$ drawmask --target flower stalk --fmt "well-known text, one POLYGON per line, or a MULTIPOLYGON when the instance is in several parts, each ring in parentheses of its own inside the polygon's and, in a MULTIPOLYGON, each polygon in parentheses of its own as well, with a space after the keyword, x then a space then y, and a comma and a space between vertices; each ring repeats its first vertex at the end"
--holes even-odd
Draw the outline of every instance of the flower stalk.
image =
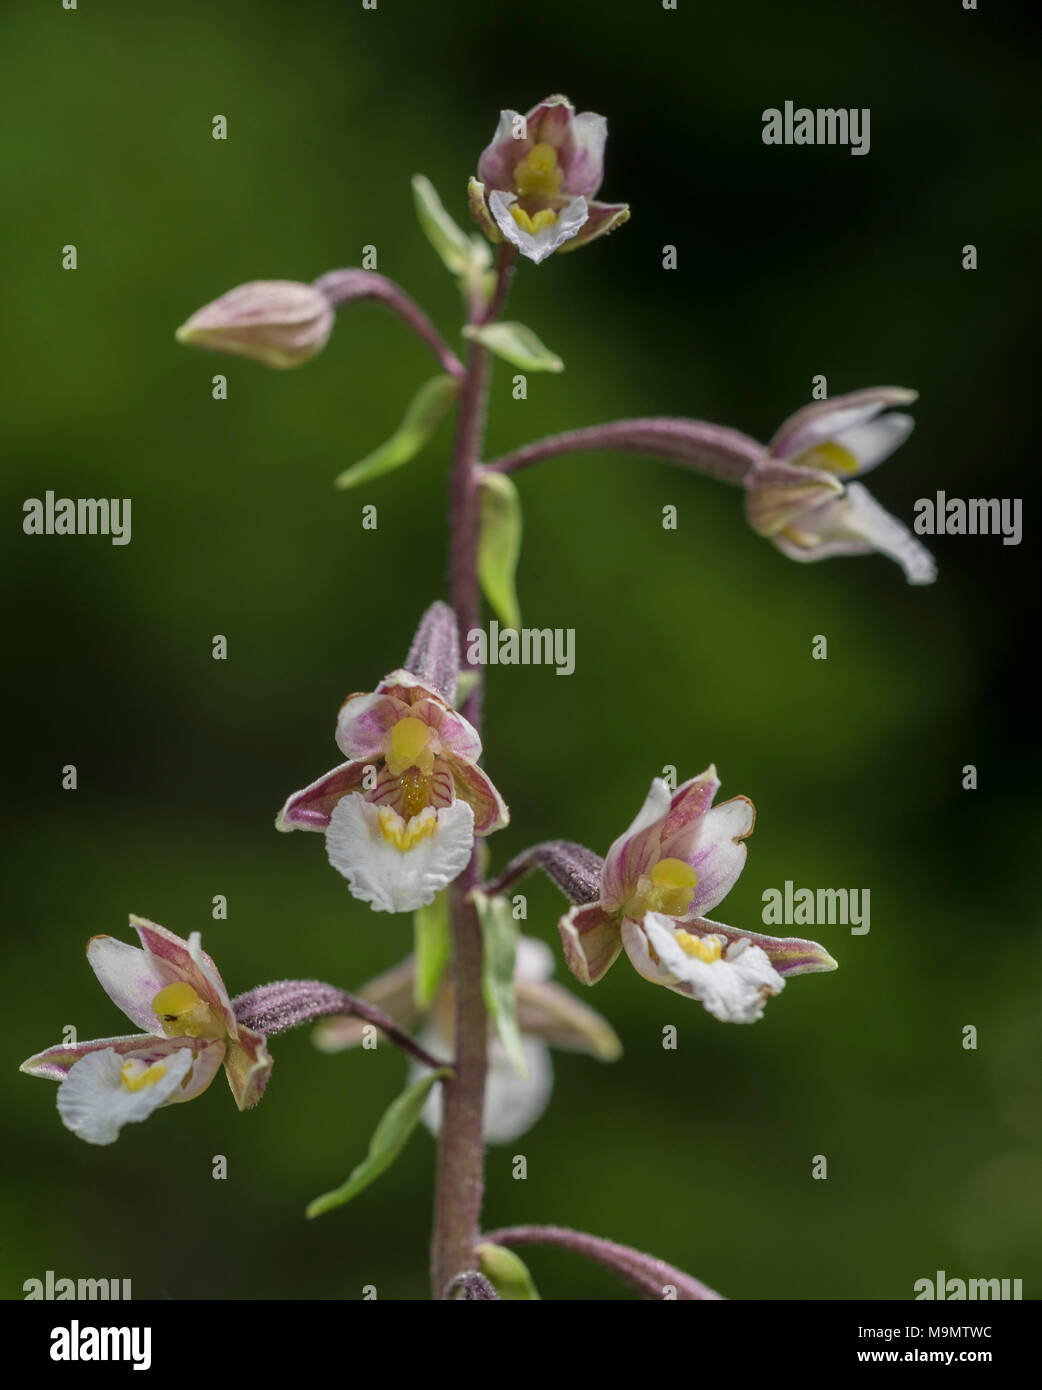
POLYGON ((231 1006, 238 1022, 258 1032, 271 1036, 332 1016, 353 1016, 375 1026, 400 1050, 425 1066, 435 1069, 444 1068, 446 1062, 433 1056, 385 1013, 369 1003, 335 987, 318 981, 283 981, 258 987, 232 999, 231 1006))
POLYGON ((572 1251, 610 1270, 623 1282, 647 1299, 675 1301, 722 1301, 723 1296, 679 1269, 655 1257, 615 1242, 564 1227, 527 1225, 504 1228, 484 1235, 483 1242, 510 1248, 523 1245, 548 1245, 572 1251))

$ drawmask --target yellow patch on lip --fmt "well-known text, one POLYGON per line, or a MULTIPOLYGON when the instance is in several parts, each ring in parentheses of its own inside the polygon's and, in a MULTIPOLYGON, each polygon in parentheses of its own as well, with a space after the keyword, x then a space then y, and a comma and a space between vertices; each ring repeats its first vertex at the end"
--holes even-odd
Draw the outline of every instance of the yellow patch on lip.
POLYGON ((389 807, 381 807, 378 812, 378 824, 384 840, 402 852, 409 850, 426 838, 432 836, 437 828, 437 812, 431 807, 427 807, 418 815, 413 815, 407 823, 396 811, 389 807))
POLYGON ((835 441, 827 440, 816 445, 793 460, 794 465, 837 474, 856 474, 862 465, 854 453, 835 441))
POLYGON ((202 1000, 193 986, 183 981, 177 981, 163 988, 152 1000, 152 1009, 161 1023, 164 1034, 169 1037, 177 1036, 217 1038, 224 1030, 216 1021, 208 1004, 202 1000))
POLYGON ((550 209, 543 209, 531 216, 516 203, 509 208, 511 215, 521 229, 534 236, 543 228, 554 224, 557 220, 557 214, 550 209))
POLYGON ((709 964, 714 963, 722 958, 722 946, 719 938, 715 936, 701 937, 696 936, 682 929, 677 929, 674 933, 674 938, 686 954, 709 964))
POLYGON ((159 1062, 148 1065, 139 1059, 131 1058, 121 1068, 120 1075, 123 1086, 130 1092, 136 1092, 156 1084, 166 1073, 167 1069, 164 1063, 159 1062))
POLYGON ((388 768, 394 776, 399 776, 415 765, 428 777, 433 769, 434 751, 430 746, 433 729, 418 717, 410 715, 398 720, 391 728, 385 739, 385 758, 388 768))
POLYGON ((536 144, 514 168, 514 184, 520 196, 552 197, 558 193, 563 179, 563 170, 559 167, 556 147, 548 143, 542 142, 536 144))

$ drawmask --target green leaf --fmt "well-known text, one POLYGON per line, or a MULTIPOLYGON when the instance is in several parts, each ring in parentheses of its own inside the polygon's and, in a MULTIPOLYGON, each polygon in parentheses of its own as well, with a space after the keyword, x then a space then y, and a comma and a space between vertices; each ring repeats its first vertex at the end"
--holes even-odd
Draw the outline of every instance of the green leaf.
POLYGON ((468 325, 463 328, 463 335, 469 339, 479 342, 500 357, 523 370, 561 372, 564 368, 564 362, 546 347, 532 330, 525 325, 517 322, 500 322, 481 326, 468 325))
POLYGON ((430 904, 417 910, 414 915, 414 938, 415 952, 414 999, 418 1008, 425 1011, 433 1000, 449 957, 450 945, 450 930, 448 892, 443 889, 430 904))
POLYGON ((528 1080, 529 1071, 517 1018, 514 974, 518 929, 508 900, 501 896, 490 898, 475 889, 471 895, 477 910, 483 934, 483 996, 508 1059, 522 1079, 528 1080))
POLYGON ((523 1261, 511 1249, 491 1243, 484 1243, 477 1246, 481 1271, 492 1284, 503 1301, 541 1300, 530 1273, 523 1261))
POLYGON ((516 590, 516 571, 521 549, 522 531, 522 514, 519 494, 511 479, 503 473, 486 472, 480 475, 480 526, 477 561, 479 580, 483 593, 505 627, 517 629, 522 625, 516 590))
POLYGON ((313 1200, 306 1209, 307 1218, 312 1218, 342 1205, 350 1200, 380 1176, 397 1158, 417 1124, 427 1095, 433 1084, 452 1073, 444 1068, 427 1074, 399 1095, 384 1114, 372 1136, 367 1156, 354 1170, 342 1186, 313 1200))
POLYGON ((475 276, 487 270, 491 263, 491 250, 483 238, 466 234, 446 211, 433 185, 422 175, 414 175, 412 185, 417 215, 422 229, 445 266, 456 276, 475 276))
POLYGON ((336 487, 346 489, 371 480, 395 469, 410 461, 430 439, 455 398, 459 388, 458 380, 446 374, 433 378, 423 385, 410 404, 398 428, 391 437, 370 454, 341 473, 334 482, 336 487))

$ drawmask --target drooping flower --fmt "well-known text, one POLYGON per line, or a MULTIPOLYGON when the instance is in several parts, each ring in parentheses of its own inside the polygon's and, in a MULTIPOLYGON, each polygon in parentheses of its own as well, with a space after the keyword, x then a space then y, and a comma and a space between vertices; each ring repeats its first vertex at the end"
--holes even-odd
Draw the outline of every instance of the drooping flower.
MULTIPOLYGON (((611 845, 602 867, 597 897, 585 886, 585 868, 574 906, 558 924, 569 968, 584 983, 593 984, 603 976, 623 949, 643 977, 701 1002, 708 1012, 722 1021, 751 1022, 761 1018, 766 998, 782 990, 787 975, 834 969, 837 963, 817 943, 793 938, 774 938, 729 927, 704 917, 725 897, 741 873, 746 857, 745 839, 751 834, 756 814, 751 802, 743 796, 712 806, 720 783, 712 766, 672 792, 662 779, 654 779, 643 807, 627 831, 611 845)), ((558 882, 563 882, 557 867, 531 851, 528 867, 545 867, 558 882)))
POLYGON ((222 1064, 239 1110, 254 1106, 263 1093, 272 1065, 264 1036, 238 1023, 219 972, 194 932, 187 941, 148 920, 131 915, 130 922, 143 943, 139 949, 108 936, 95 936, 88 945, 88 960, 107 995, 144 1032, 48 1048, 22 1064, 21 1071, 60 1082, 57 1104, 62 1120, 77 1135, 92 1144, 114 1143, 123 1124, 142 1121, 161 1106, 188 1101, 205 1091, 222 1064))
POLYGON ((327 297, 312 285, 293 281, 251 281, 234 288, 194 313, 176 332, 177 340, 185 344, 247 357, 274 368, 285 369, 303 364, 322 350, 330 336, 335 320, 334 307, 327 297))
POLYGON ((334 738, 348 760, 287 799, 276 820, 277 829, 324 831, 329 861, 348 880, 352 893, 377 911, 406 912, 426 905, 468 865, 476 836, 485 836, 508 823, 509 812, 494 785, 477 763, 483 749, 475 728, 453 708, 460 648, 455 617, 449 606, 437 602, 425 614, 404 669, 394 671, 370 694, 351 695, 340 710, 334 738))
POLYGON ((745 475, 746 515, 755 532, 771 539, 790 559, 807 562, 834 556, 880 552, 899 564, 912 584, 929 584, 936 576, 936 565, 930 554, 904 525, 881 507, 857 479, 881 463, 907 438, 915 423, 909 415, 896 412, 882 413, 890 406, 911 403, 918 393, 900 388, 884 387, 865 390, 808 405, 789 418, 777 432, 762 457, 745 475))
MULTIPOLYGON (((509 1143, 532 1127, 545 1111, 554 1085, 550 1047, 588 1054, 602 1061, 614 1061, 621 1053, 621 1043, 606 1020, 553 981, 554 955, 543 941, 523 936, 518 938, 515 968, 516 1011, 529 1073, 523 1079, 512 1065, 490 1024, 483 1135, 489 1144, 509 1143)), ((404 1028, 424 1022, 417 1040, 437 1055, 451 1055, 453 1043, 453 994, 448 982, 441 986, 426 1014, 417 1007, 414 995, 415 960, 412 956, 360 989, 360 997, 378 1006, 404 1028)), ((337 1052, 359 1044, 366 1024, 357 1018, 339 1017, 323 1021, 315 1028, 315 1043, 322 1051, 337 1052)), ((440 1126, 441 1092, 437 1087, 427 1097, 422 1120, 434 1134, 440 1126)), ((422 1075, 422 1068, 414 1065, 415 1076, 422 1075)))
POLYGON ((630 217, 627 204, 610 205, 593 200, 602 182, 607 125, 604 117, 588 112, 577 115, 568 98, 556 94, 534 107, 524 117, 514 110, 502 110, 495 136, 479 159, 477 177, 471 179, 469 189, 472 216, 493 242, 510 241, 525 256, 537 264, 557 250, 572 250, 616 228, 630 217))

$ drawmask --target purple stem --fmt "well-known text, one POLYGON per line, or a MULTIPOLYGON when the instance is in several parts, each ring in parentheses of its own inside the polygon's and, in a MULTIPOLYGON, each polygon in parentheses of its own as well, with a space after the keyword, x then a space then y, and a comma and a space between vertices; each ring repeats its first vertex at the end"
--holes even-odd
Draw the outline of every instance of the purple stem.
POLYGON ((641 453, 682 464, 726 482, 741 485, 750 467, 763 456, 764 447, 748 436, 734 429, 682 418, 652 417, 612 422, 564 432, 527 445, 485 465, 488 471, 504 473, 516 472, 546 459, 572 453, 600 451, 641 453))
POLYGON ((452 1280, 445 1295, 449 1301, 500 1301, 500 1297, 489 1280, 478 1271, 467 1271, 459 1274, 452 1280))
POLYGON ((723 1296, 680 1270, 652 1256, 620 1244, 567 1228, 552 1226, 517 1226, 494 1231, 482 1237, 484 1241, 508 1247, 523 1245, 549 1245, 573 1251, 610 1270, 623 1282, 649 1299, 664 1300, 670 1292, 676 1301, 723 1301, 723 1296))
POLYGON ((355 268, 330 271, 314 281, 314 286, 334 308, 363 299, 375 299, 390 309, 430 348, 446 371, 461 382, 466 379, 466 369, 446 343, 426 315, 396 283, 377 273, 355 268))
POLYGON ((382 1011, 360 999, 323 982, 315 981, 282 981, 258 987, 231 1000, 237 1022, 269 1037, 331 1015, 349 1015, 361 1018, 377 1027, 400 1049, 416 1060, 433 1069, 443 1068, 446 1064, 429 1053, 382 1011))
MULTIPOLYGON (((475 908, 468 896, 477 881, 477 847, 469 864, 450 889, 455 1050, 455 1077, 443 1086, 442 1116, 438 1139, 431 1258, 433 1298, 442 1300, 456 1275, 473 1268, 484 1189, 483 1109, 487 1062, 487 1017, 482 988, 482 935, 475 908)), ((483 443, 491 355, 478 342, 471 343, 461 392, 450 489, 450 587, 461 643, 466 651, 468 633, 480 617, 477 572, 479 509, 476 467, 483 443)), ((483 323, 504 304, 516 254, 511 246, 500 252, 497 285, 488 308, 475 296, 469 307, 469 323, 483 323)), ((480 730, 481 685, 480 678, 461 711, 480 730)))

